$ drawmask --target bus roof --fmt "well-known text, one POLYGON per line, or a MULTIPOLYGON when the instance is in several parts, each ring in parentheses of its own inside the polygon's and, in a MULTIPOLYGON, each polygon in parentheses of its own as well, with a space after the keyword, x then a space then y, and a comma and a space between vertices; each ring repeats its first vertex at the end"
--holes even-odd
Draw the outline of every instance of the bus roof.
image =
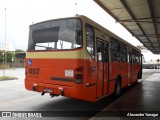
POLYGON ((129 43, 125 40, 115 34, 102 26, 97 23, 89 18, 85 16, 81 15, 79 16, 77 16, 83 19, 86 19, 87 22, 98 30, 107 35, 111 37, 112 38, 116 39, 121 42, 134 49, 138 51, 139 52, 140 52, 142 51, 138 48, 129 43))
POLYGON ((123 39, 107 29, 97 23, 89 18, 83 15, 76 15, 72 17, 61 18, 53 19, 44 21, 30 25, 30 27, 40 24, 53 21, 58 20, 68 19, 75 18, 79 18, 83 20, 81 21, 84 21, 92 26, 96 29, 104 34, 105 34, 111 37, 112 38, 113 38, 121 42, 134 49, 138 51, 139 52, 140 52, 142 51, 138 48, 129 43, 123 39))

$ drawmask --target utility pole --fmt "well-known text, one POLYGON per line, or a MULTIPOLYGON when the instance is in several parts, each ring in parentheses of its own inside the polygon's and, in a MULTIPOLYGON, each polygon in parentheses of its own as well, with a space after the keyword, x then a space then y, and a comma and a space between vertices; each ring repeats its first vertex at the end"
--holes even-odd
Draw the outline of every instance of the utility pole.
POLYGON ((5 67, 4 59, 4 51, 2 55, 3 55, 3 76, 5 76, 5 71, 4 68, 5 70, 4 65, 5 67))
POLYGON ((6 63, 7 59, 6 48, 6 7, 5 10, 5 14, 4 12, 5 16, 5 22, 4 20, 5 24, 4 28, 5 26, 4 31, 5 36, 4 37, 5 41, 4 44, 5 42, 4 49, 4 54, 3 52, 4 59, 3 64, 4 62, 3 75, 4 77, 5 75, 6 64, 7 62, 6 63))

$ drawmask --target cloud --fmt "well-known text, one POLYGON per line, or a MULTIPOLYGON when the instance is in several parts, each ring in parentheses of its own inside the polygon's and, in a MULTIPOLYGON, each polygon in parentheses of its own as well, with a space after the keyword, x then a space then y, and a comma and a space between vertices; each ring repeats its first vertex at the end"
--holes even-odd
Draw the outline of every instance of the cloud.
POLYGON ((5 13, 6 15, 6 40, 12 44, 13 44, 14 48, 17 49, 27 49, 29 27, 32 23, 36 23, 42 21, 50 19, 52 19, 60 17, 64 17, 73 15, 74 12, 73 11, 74 1, 72 0, 47 0, 0 0, 0 10, 2 10, 4 11, 0 13, 3 13, 0 21, 0 33, 2 33, 0 37, 0 42, 3 43, 5 34, 5 13), (6 12, 5 10, 6 7, 6 12))
MULTIPOLYGON (((1 32, 0 40, 2 44, 4 40, 4 31, 5 25, 4 27, 5 21, 4 23, 5 10, 4 10, 6 7, 6 16, 7 20, 6 21, 6 37, 7 41, 13 44, 14 48, 17 49, 27 49, 29 26, 33 23, 35 23, 51 19, 64 17, 73 16, 77 13, 80 14, 85 15, 97 22, 103 26, 114 32, 122 37, 126 40, 130 40, 131 36, 132 35, 128 34, 126 38, 126 34, 120 34, 125 30, 121 28, 123 27, 119 27, 120 25, 115 24, 115 21, 103 10, 92 0, 0 0, 0 8, 2 15, 0 16, 2 16, 0 20, 0 34, 1 32)), ((136 42, 136 44, 140 44, 138 43, 136 42)))

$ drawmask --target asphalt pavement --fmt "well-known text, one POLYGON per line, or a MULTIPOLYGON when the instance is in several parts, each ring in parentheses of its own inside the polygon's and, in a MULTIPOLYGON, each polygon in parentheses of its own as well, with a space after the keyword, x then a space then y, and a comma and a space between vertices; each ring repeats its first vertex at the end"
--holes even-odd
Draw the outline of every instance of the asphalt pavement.
MULTIPOLYGON (((92 116, 85 116, 86 112, 84 111, 99 111, 105 107, 106 106, 113 102, 114 99, 110 98, 112 99, 107 100, 107 98, 106 98, 95 103, 64 97, 61 96, 52 98, 47 94, 43 96, 39 93, 31 91, 27 91, 24 86, 24 82, 25 72, 23 68, 19 68, 17 69, 11 69, 5 70, 5 74, 8 76, 14 76, 18 78, 17 80, 0 81, 0 111, 27 111, 33 112, 33 111, 37 112, 38 111, 48 111, 48 115, 52 117, 56 110, 57 111, 63 111, 58 113, 58 115, 54 115, 56 116, 51 118, 49 117, 45 118, 45 120, 53 119, 55 120, 59 119, 63 120, 75 120, 76 117, 72 117, 72 111, 74 116, 75 113, 79 116, 76 119, 83 120, 87 120, 92 116), (69 112, 69 117, 60 117, 62 113, 62 115, 66 116, 69 112), (50 114, 50 111, 54 111, 52 112, 50 114)), ((3 70, 0 70, 0 74, 2 77, 3 73, 3 70)), ((27 120, 30 119, 37 119, 35 118, 22 118, 27 120)), ((10 119, 14 119, 12 118, 2 118, 7 120, 10 119)), ((15 120, 20 119, 19 117, 15 120)), ((42 118, 38 118, 38 119, 44 119, 42 118)))
MULTIPOLYGON (((0 110, 1 112, 6 111, 10 112, 10 111, 14 112, 15 111, 21 112, 22 110, 25 115, 25 111, 28 112, 34 112, 43 111, 43 114, 45 110, 46 111, 48 112, 44 114, 48 114, 49 116, 53 116, 53 111, 60 111, 60 113, 56 113, 57 115, 58 116, 50 117, 46 117, 45 120, 51 120, 49 119, 60 120, 83 120, 94 119, 97 117, 94 117, 99 111, 106 110, 106 108, 111 108, 109 107, 117 104, 115 104, 119 99, 120 98, 116 99, 111 96, 105 98, 99 101, 94 103, 92 102, 83 101, 65 97, 59 96, 61 97, 56 97, 52 98, 47 94, 43 95, 42 97, 40 93, 29 91, 27 91, 24 86, 24 82, 25 72, 24 68, 18 68, 16 69, 11 69, 5 70, 5 74, 9 76, 14 76, 18 78, 17 80, 0 81, 0 110), (85 116, 86 113, 91 111, 96 111, 94 115, 92 116, 85 116), (77 117, 71 117, 73 111, 73 114, 78 114, 77 117), (65 115, 64 117, 59 115, 63 114, 65 115), (70 115, 66 117, 66 113, 70 115)), ((144 70, 143 77, 144 82, 146 80, 156 72, 156 70, 144 70)), ((21 117, 16 118, 2 117, 4 118, 0 118, 0 119, 4 120, 17 119, 15 120, 22 119, 21 117)), ((32 119, 33 120, 37 119, 38 120, 42 119, 43 120, 45 118, 31 118, 33 117, 27 118, 23 117, 23 118, 24 119, 28 120, 32 119)), ((129 90, 125 91, 122 95, 122 97, 126 94, 130 92, 134 87, 129 90)), ((3 74, 3 70, 0 70, 0 76, 4 75, 3 74)))
POLYGON ((142 82, 138 84, 127 92, 121 96, 108 106, 100 112, 94 117, 93 117, 89 120, 160 120, 160 99, 159 95, 160 87, 160 73, 157 71, 159 70, 148 69, 147 71, 146 69, 143 75, 143 80, 142 82))

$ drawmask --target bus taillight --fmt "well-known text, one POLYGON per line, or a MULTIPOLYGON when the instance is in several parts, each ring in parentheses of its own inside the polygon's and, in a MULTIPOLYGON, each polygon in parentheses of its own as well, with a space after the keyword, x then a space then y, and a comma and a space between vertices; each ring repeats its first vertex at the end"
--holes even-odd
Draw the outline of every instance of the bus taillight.
POLYGON ((82 84, 83 82, 83 67, 78 67, 80 68, 76 68, 74 72, 74 77, 75 81, 73 81, 77 84, 82 84))

